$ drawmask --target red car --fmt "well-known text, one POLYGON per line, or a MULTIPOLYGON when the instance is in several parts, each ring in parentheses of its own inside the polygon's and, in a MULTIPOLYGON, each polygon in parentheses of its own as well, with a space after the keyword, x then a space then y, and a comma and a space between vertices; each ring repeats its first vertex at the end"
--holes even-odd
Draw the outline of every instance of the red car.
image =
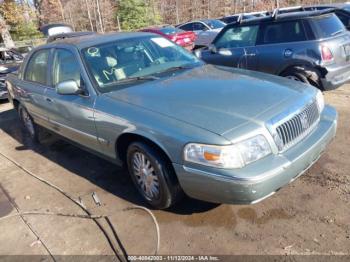
POLYGON ((172 26, 166 26, 162 27, 156 27, 144 29, 143 29, 139 31, 146 32, 150 32, 158 34, 163 36, 164 37, 169 39, 179 45, 189 50, 193 50, 195 39, 196 41, 196 36, 194 32, 181 30, 172 26))

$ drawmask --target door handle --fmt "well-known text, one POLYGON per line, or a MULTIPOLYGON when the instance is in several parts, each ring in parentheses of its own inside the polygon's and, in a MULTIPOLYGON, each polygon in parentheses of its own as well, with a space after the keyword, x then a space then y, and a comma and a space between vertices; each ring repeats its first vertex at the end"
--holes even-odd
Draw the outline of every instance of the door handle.
POLYGON ((245 54, 245 56, 253 57, 256 56, 256 53, 247 53, 249 54, 245 54))
POLYGON ((48 98, 46 98, 46 101, 50 103, 54 102, 53 101, 52 99, 48 98))

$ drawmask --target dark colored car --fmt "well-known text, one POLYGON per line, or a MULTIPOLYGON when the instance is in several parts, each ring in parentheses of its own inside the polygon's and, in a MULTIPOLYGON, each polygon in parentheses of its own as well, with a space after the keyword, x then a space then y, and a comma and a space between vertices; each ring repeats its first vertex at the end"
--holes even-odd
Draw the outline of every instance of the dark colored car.
POLYGON ((192 50, 194 46, 194 43, 196 39, 196 35, 194 32, 181 30, 181 29, 171 26, 165 26, 163 27, 156 27, 148 28, 140 30, 140 31, 145 32, 149 32, 158 34, 164 37, 189 50, 192 50))
POLYGON ((211 47, 197 52, 198 56, 208 63, 242 68, 264 72, 281 76, 311 84, 323 90, 334 89, 350 80, 350 35, 337 16, 328 10, 323 11, 312 11, 296 12, 281 14, 275 13, 271 16, 246 20, 226 26, 215 39, 211 47))
POLYGON ((23 61, 23 57, 20 53, 13 49, 0 48, 0 100, 3 100, 8 98, 8 92, 5 84, 5 80, 8 74, 17 71, 19 67, 21 62, 23 61))
POLYGON ((347 29, 350 30, 350 4, 334 4, 332 5, 320 5, 310 6, 304 7, 304 10, 308 11, 315 10, 323 10, 331 8, 335 9, 334 10, 334 12, 337 16, 342 22, 347 29))

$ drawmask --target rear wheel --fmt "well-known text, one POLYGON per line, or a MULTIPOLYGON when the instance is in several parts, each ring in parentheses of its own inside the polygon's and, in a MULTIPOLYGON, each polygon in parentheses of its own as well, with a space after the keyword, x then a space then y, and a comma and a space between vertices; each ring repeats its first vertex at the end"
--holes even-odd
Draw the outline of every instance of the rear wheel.
POLYGON ((21 105, 18 106, 18 111, 21 122, 23 127, 30 137, 34 142, 38 142, 39 140, 39 131, 38 127, 34 122, 32 118, 29 114, 27 110, 21 105))
POLYGON ((164 209, 169 207, 177 202, 183 194, 172 167, 162 153, 147 144, 140 142, 134 142, 128 147, 127 154, 127 160, 128 170, 137 189, 144 199, 152 206, 159 209, 164 209))
POLYGON ((312 68, 302 66, 298 67, 293 67, 286 70, 280 75, 289 79, 301 82, 312 85, 320 89, 322 89, 321 81, 320 80, 320 76, 317 70, 312 68))
POLYGON ((310 84, 310 83, 305 73, 301 72, 297 70, 291 69, 293 70, 288 70, 282 74, 282 76, 287 78, 293 80, 300 82, 307 83, 305 84, 310 84))

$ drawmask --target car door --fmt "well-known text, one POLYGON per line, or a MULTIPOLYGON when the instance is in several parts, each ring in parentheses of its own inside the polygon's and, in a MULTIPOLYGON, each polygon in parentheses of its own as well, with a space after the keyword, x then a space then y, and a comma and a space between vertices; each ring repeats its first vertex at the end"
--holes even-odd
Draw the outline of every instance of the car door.
POLYGON ((25 107, 33 118, 35 122, 45 127, 49 126, 48 125, 48 117, 46 112, 45 107, 46 102, 45 95, 46 90, 49 85, 48 72, 49 67, 48 62, 51 49, 40 49, 31 55, 24 68, 24 70, 20 77, 23 81, 17 81, 16 86, 17 91, 20 96, 21 102, 25 107))
POLYGON ((51 129, 60 135, 91 149, 99 151, 100 147, 98 142, 96 129, 95 125, 93 108, 96 95, 90 86, 84 71, 80 59, 79 60, 77 51, 63 48, 56 48, 53 53, 53 57, 51 69, 51 81, 52 85, 48 88, 45 94, 46 98, 46 111, 47 109, 51 129), (70 80, 77 81, 79 87, 83 90, 83 94, 63 95, 57 93, 55 88, 58 84, 70 80))
POLYGON ((277 21, 264 23, 261 27, 257 42, 257 51, 258 55, 257 66, 257 70, 260 71, 273 74, 278 74, 279 71, 290 64, 294 64, 300 60, 303 62, 305 58, 305 54, 309 51, 305 42, 307 39, 305 28, 302 20, 288 21, 277 21))
POLYGON ((212 64, 249 69, 252 70, 256 69, 257 61, 256 41, 259 29, 259 25, 248 25, 244 26, 237 26, 233 27, 225 28, 223 32, 215 39, 212 47, 202 52, 202 59, 208 63, 212 64))

